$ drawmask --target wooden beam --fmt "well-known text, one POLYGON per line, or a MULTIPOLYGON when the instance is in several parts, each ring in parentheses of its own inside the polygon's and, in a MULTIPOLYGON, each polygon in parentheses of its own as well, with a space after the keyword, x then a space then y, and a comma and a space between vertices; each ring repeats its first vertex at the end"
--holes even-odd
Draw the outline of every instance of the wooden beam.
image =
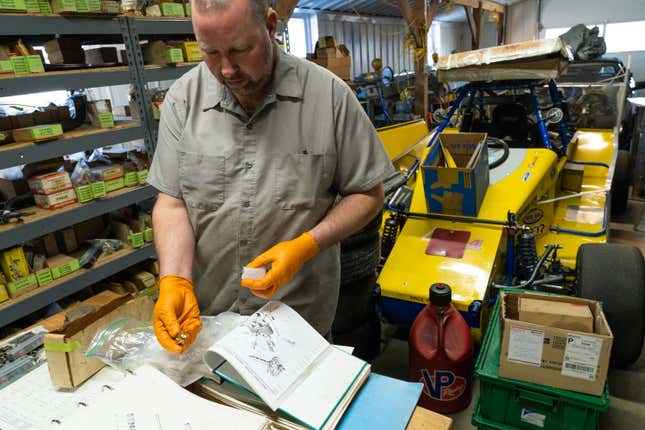
POLYGON ((505 6, 501 4, 488 0, 482 0, 481 3, 481 7, 482 9, 503 14, 505 13, 505 6))
POLYGON ((478 8, 472 8, 464 6, 470 30, 471 30, 471 49, 475 50, 479 49, 481 37, 482 19, 483 16, 482 9, 478 8))
POLYGON ((479 7, 479 0, 451 0, 450 2, 453 4, 457 5, 461 5, 466 7, 477 8, 479 7))
POLYGON ((499 18, 496 24, 497 28, 498 35, 497 40, 497 44, 500 45, 504 44, 504 40, 506 27, 506 13, 504 12, 503 14, 499 14, 499 18))
POLYGON ((296 6, 297 6, 298 0, 277 0, 275 7, 275 9, 278 14, 279 20, 284 22, 288 21, 292 14, 296 6))

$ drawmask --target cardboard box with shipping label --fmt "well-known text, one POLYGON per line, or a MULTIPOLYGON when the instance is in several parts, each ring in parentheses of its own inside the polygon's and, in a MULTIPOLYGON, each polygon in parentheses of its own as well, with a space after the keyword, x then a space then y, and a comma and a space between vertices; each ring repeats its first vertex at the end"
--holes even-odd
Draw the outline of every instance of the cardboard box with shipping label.
POLYGON ((104 291, 81 303, 75 308, 67 312, 61 320, 60 326, 45 335, 44 341, 47 358, 47 363, 53 385, 59 388, 71 389, 76 387, 100 370, 105 365, 100 359, 87 357, 85 353, 97 331, 104 329, 113 322, 123 318, 144 321, 150 321, 152 317, 153 302, 151 298, 147 296, 131 299, 129 294, 118 294, 111 291, 104 291))
POLYGON ((593 316, 589 308, 586 304, 579 304, 541 300, 530 298, 521 298, 519 304, 519 320, 522 321, 570 330, 580 331, 588 333, 593 333, 593 316))
POLYGON ((124 176, 124 170, 122 165, 118 164, 110 164, 112 165, 107 165, 92 167, 90 170, 93 179, 100 181, 109 181, 120 178, 124 176))
POLYGON ((40 142, 52 140, 55 140, 63 136, 62 124, 45 124, 43 125, 36 125, 28 127, 16 129, 12 130, 12 136, 16 142, 40 142))
POLYGON ((502 335, 500 357, 499 376, 598 396, 602 394, 606 381, 613 336, 600 305, 597 301, 571 297, 523 293, 504 292, 500 294, 502 335), (520 302, 525 299, 534 299, 551 302, 555 306, 564 303, 587 306, 593 317, 593 333, 547 326, 520 320, 520 302))
POLYGON ((51 194, 72 188, 72 183, 68 172, 55 172, 52 173, 35 176, 28 180, 29 187, 32 193, 36 194, 47 195, 51 194))
POLYGON ((57 209, 73 204, 77 202, 77 198, 74 189, 70 189, 68 190, 62 191, 47 195, 34 194, 34 198, 36 205, 41 208, 48 209, 57 209))
POLYGON ((25 277, 9 283, 7 286, 8 293, 11 298, 15 298, 27 293, 37 288, 38 286, 37 280, 35 275, 30 275, 25 277))

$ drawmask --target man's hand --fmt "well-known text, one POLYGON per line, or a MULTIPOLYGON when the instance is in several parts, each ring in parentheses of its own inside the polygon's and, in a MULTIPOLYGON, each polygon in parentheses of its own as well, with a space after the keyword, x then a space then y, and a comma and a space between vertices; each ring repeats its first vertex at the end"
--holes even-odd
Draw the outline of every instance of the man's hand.
POLYGON ((168 275, 161 278, 159 282, 159 297, 155 305, 153 315, 153 323, 154 331, 159 342, 165 349, 178 354, 184 352, 189 345, 195 340, 202 327, 197 299, 194 294, 192 282, 184 278, 173 275, 168 275), (185 338, 181 335, 185 333, 185 338))
POLYGON ((305 262, 317 254, 320 250, 319 245, 314 238, 308 231, 295 239, 279 243, 254 259, 247 267, 254 268, 262 267, 271 264, 271 268, 263 278, 258 280, 242 279, 241 284, 250 289, 253 294, 264 299, 268 299, 283 285, 293 278, 305 262))

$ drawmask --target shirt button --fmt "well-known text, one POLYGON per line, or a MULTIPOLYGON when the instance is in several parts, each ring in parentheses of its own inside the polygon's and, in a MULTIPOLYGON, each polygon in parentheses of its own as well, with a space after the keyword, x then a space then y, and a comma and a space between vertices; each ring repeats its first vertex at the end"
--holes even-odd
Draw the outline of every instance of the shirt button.
POLYGON ((245 168, 248 170, 252 168, 253 167, 253 163, 249 162, 246 162, 245 164, 245 168))
POLYGON ((246 128, 250 130, 252 129, 252 125, 251 123, 247 123, 246 126, 246 128))
POLYGON ((248 208, 250 206, 250 202, 248 201, 244 201, 242 204, 243 207, 248 208))

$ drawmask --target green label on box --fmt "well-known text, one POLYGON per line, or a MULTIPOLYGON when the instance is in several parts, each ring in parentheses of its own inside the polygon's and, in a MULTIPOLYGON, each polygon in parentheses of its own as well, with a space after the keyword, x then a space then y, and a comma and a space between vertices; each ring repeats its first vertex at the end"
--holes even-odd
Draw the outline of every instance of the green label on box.
POLYGON ((41 73, 45 72, 41 57, 38 55, 33 55, 26 57, 27 59, 27 67, 30 73, 41 73))
POLYGON ((137 172, 138 180, 139 184, 141 184, 142 185, 146 183, 148 174, 148 169, 140 171, 137 172))
POLYGON ((25 0, 0 0, 0 9, 5 10, 18 10, 25 11, 26 7, 25 0))
POLYGON ((105 181, 105 189, 107 193, 123 188, 125 186, 124 179, 123 177, 109 181, 105 181))
POLYGON ((114 14, 118 14, 122 11, 120 11, 120 6, 119 2, 115 1, 102 1, 101 4, 101 11, 104 13, 114 14))
POLYGON ((28 12, 33 12, 38 13, 40 12, 40 8, 38 4, 38 0, 25 0, 25 5, 28 12))
POLYGON ((40 13, 53 13, 52 8, 49 0, 38 0, 39 7, 40 11, 40 13))
POLYGON ((185 3, 184 6, 184 10, 186 18, 187 17, 191 17, 192 15, 191 11, 191 7, 189 3, 185 3))
POLYGON ((93 189, 92 185, 82 185, 84 186, 75 187, 75 191, 79 202, 82 203, 88 202, 93 200, 94 198, 93 189))
POLYGON ((13 70, 12 63, 11 65, 11 60, 0 60, 0 72, 12 72, 13 70))
POLYGON ((153 229, 151 228, 147 228, 143 231, 145 243, 146 242, 152 242, 154 238, 153 231, 153 229))
POLYGON ((79 262, 76 258, 66 263, 57 267, 51 268, 51 271, 53 279, 57 279, 61 277, 69 274, 75 271, 79 270, 80 266, 79 262))
POLYGON ((136 298, 136 297, 147 296, 153 296, 157 294, 158 294, 158 286, 155 285, 139 291, 132 293, 132 296, 136 298))
POLYGON ((88 0, 88 5, 90 12, 100 12, 101 10, 101 4, 100 0, 88 0))
POLYGON ((1 131, 0 132, 0 141, 3 141, 8 138, 9 134, 9 133, 1 131))
POLYGON ((95 198, 102 197, 106 195, 106 191, 105 182, 103 181, 97 181, 99 182, 94 182, 91 184, 93 197, 95 198))
POLYGON ((163 2, 165 3, 161 3, 161 12, 163 16, 178 16, 182 17, 186 15, 185 14, 183 4, 173 3, 169 3, 163 2))
POLYGON ((77 10, 76 1, 74 0, 56 0, 57 2, 58 8, 58 12, 76 12, 77 10))
POLYGON ((53 277, 50 269, 46 268, 39 271, 35 273, 35 275, 37 279, 38 286, 41 287, 53 281, 53 277))
POLYGON ((124 179, 124 183, 126 187, 129 187, 134 186, 138 184, 138 179, 137 172, 127 172, 129 173, 125 173, 124 179))
POLYGON ((18 75, 21 74, 25 74, 29 73, 29 71, 26 58, 22 56, 15 56, 10 59, 14 73, 18 75))
POLYGON ((75 3, 76 11, 80 13, 84 13, 89 12, 89 4, 88 0, 75 0, 75 3))
POLYGON ((98 119, 100 127, 101 128, 109 128, 114 127, 114 121, 112 112, 104 112, 99 114, 98 115, 98 119))
POLYGON ((166 60, 170 63, 180 63, 184 61, 183 54, 182 50, 177 48, 170 48, 165 51, 166 56, 166 60))
POLYGON ((38 285, 37 282, 36 276, 32 274, 32 275, 22 278, 8 284, 7 288, 10 294, 13 295, 19 291, 24 289, 33 287, 38 285))
POLYGON ((36 127, 30 130, 32 138, 37 139, 55 136, 59 136, 63 133, 61 124, 50 124, 36 127))
POLYGON ((143 232, 137 232, 139 233, 134 233, 128 236, 128 240, 130 244, 133 248, 138 248, 143 246, 145 242, 144 236, 143 232))

